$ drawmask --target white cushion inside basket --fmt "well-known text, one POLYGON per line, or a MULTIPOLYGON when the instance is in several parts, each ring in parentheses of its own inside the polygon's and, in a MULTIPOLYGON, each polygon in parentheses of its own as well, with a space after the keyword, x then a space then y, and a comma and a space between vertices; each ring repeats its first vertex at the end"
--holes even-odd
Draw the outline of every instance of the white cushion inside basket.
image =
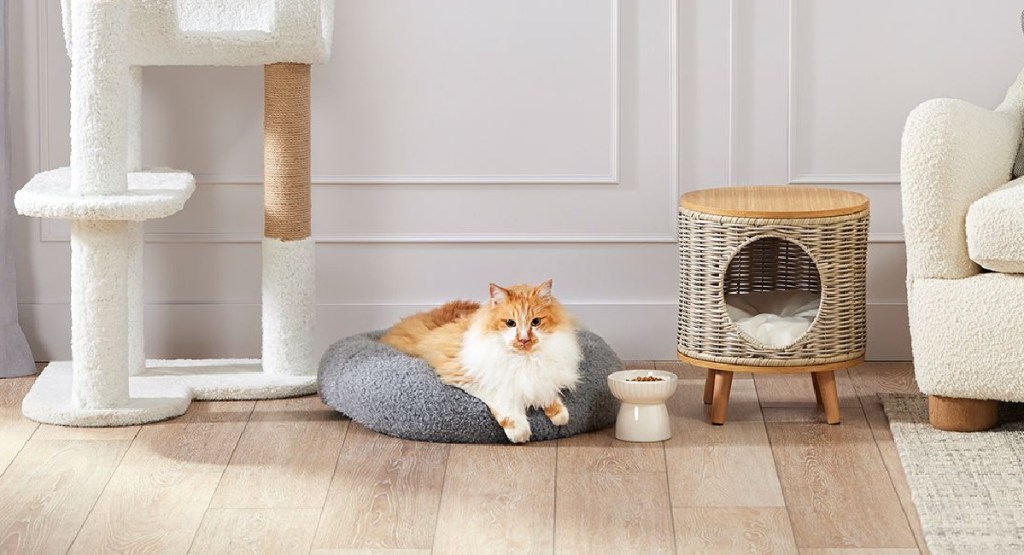
POLYGON ((807 331, 817 314, 820 304, 820 294, 797 290, 786 290, 724 295, 728 315, 744 333, 766 346, 781 348, 793 343, 807 331))

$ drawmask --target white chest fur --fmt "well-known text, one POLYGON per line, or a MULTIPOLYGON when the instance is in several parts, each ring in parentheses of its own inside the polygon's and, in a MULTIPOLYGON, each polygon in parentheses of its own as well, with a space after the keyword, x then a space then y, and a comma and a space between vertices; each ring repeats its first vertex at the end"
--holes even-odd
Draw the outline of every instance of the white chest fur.
POLYGON ((574 387, 579 377, 579 364, 582 356, 575 332, 570 330, 538 335, 539 342, 530 353, 521 353, 511 348, 507 340, 499 334, 487 334, 472 326, 465 335, 460 356, 463 367, 474 382, 464 388, 470 393, 493 405, 503 408, 521 410, 528 407, 546 407, 556 399, 562 389, 574 387))

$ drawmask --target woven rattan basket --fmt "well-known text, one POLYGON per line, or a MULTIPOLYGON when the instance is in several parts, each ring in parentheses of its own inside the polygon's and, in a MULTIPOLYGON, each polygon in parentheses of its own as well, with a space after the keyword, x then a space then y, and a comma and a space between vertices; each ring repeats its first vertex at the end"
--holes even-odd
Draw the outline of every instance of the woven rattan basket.
POLYGON ((732 365, 774 367, 820 365, 857 359, 864 355, 866 339, 865 291, 866 287, 866 251, 869 216, 868 210, 839 216, 815 218, 767 218, 737 217, 704 213, 681 207, 679 214, 680 290, 677 351, 692 359, 732 365), (725 295, 731 293, 752 293, 778 290, 802 290, 820 294, 820 306, 816 317, 806 332, 792 344, 779 348, 763 345, 742 332, 727 314, 725 295))

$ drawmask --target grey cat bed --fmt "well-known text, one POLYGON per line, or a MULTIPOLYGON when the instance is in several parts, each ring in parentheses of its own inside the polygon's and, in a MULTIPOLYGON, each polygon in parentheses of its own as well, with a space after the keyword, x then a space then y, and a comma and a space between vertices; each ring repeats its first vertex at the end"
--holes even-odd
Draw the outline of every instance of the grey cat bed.
MULTIPOLYGON (((323 356, 319 369, 319 393, 324 402, 356 422, 383 434, 414 440, 457 443, 508 443, 504 431, 491 415, 483 402, 458 388, 442 383, 425 361, 404 354, 378 341, 384 331, 377 331, 346 338, 334 343, 323 356)), ((555 427, 540 410, 531 410, 528 415, 532 431, 531 441, 553 439, 605 428, 614 424, 619 402, 611 396, 606 383, 607 375, 623 368, 622 362, 602 338, 589 331, 581 331, 578 335, 584 356, 581 365, 581 379, 575 391, 565 393, 563 401, 570 414, 568 425, 555 427)))

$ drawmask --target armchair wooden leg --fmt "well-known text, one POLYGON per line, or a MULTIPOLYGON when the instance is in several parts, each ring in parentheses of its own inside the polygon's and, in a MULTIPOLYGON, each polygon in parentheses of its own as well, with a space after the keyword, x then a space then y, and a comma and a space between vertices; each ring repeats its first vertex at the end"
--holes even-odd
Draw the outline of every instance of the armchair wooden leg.
POLYGON ((812 383, 816 401, 816 405, 822 405, 822 398, 820 389, 818 381, 816 374, 812 374, 812 383))
POLYGON ((964 399, 938 396, 929 396, 929 420, 933 427, 946 431, 967 432, 984 431, 996 426, 998 418, 998 402, 991 400, 964 399))
POLYGON ((721 425, 725 423, 727 413, 733 375, 731 371, 715 370, 713 397, 711 412, 711 422, 715 425, 721 425))
POLYGON ((812 375, 817 388, 826 419, 829 424, 839 424, 841 421, 841 417, 835 378, 833 371, 817 372, 812 375))
POLYGON ((712 404, 714 396, 714 384, 716 371, 708 368, 707 375, 703 395, 703 403, 708 405, 712 404))

